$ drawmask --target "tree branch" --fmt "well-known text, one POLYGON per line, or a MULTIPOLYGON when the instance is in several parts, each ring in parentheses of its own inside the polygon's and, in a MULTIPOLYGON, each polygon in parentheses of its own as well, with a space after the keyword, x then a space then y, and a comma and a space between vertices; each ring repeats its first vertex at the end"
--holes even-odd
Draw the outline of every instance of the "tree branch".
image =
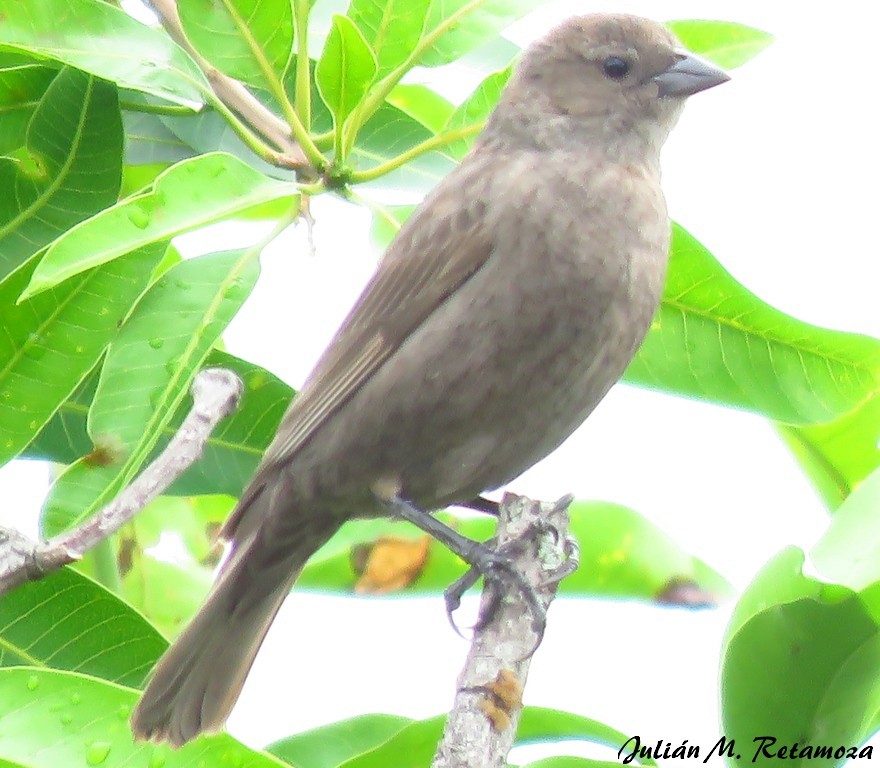
POLYGON ((298 143, 294 140, 291 126, 266 107, 240 82, 224 74, 202 57, 189 42, 182 27, 177 9, 176 0, 147 0, 147 4, 156 14, 169 36, 191 56, 203 71, 218 99, 230 109, 237 114, 256 132, 280 151, 278 166, 314 173, 315 169, 298 143))
POLYGON ((193 406, 169 444, 138 478, 98 513, 78 526, 44 542, 33 541, 16 530, 0 527, 0 595, 26 581, 35 580, 82 557, 85 552, 107 538, 127 522, 150 501, 162 493, 201 456, 208 438, 218 422, 237 407, 243 386, 239 378, 228 369, 212 368, 200 371, 192 385, 193 406))
MULTIPOLYGON (((457 695, 431 768, 502 768, 513 744, 522 705, 522 695, 532 655, 541 641, 541 632, 534 629, 535 618, 528 602, 514 593, 497 596, 494 585, 484 590, 479 615, 489 617, 485 625, 476 630, 465 666, 459 678, 457 695)), ((566 496, 555 503, 536 502, 523 497, 507 494, 500 505, 497 537, 498 547, 511 554, 513 564, 535 589, 539 603, 545 611, 554 598, 558 582, 577 568, 578 554, 576 542, 568 535, 568 507, 572 499, 566 496)))

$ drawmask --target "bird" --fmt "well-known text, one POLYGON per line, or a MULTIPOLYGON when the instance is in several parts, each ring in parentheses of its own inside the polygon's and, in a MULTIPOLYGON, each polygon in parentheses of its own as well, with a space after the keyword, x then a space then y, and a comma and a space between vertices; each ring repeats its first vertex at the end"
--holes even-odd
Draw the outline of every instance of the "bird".
POLYGON ((623 14, 593 14, 570 18, 523 51, 499 100, 468 155, 426 198, 399 230, 369 282, 288 409, 257 470, 220 532, 230 548, 203 606, 157 664, 130 721, 135 737, 179 745, 223 727, 274 617, 309 557, 350 518, 388 515, 398 503, 425 512, 468 501, 510 482, 561 444, 583 422, 625 370, 643 340, 660 301, 668 257, 670 225, 660 181, 660 151, 688 97, 730 79, 721 69, 684 50, 670 31, 658 22, 623 14))

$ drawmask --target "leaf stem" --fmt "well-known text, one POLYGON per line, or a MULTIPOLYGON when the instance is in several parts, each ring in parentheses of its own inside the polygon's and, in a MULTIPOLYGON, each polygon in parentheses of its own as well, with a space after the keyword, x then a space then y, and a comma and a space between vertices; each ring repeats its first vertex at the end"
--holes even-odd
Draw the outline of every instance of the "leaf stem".
POLYGON ((261 159, 268 163, 280 167, 298 167, 298 163, 290 163, 285 160, 286 155, 271 147, 259 138, 244 121, 239 118, 211 88, 201 88, 202 92, 207 102, 220 113, 236 134, 249 149, 261 159))
POLYGON ((329 149, 333 144, 335 137, 335 131, 331 130, 321 134, 316 135, 312 137, 315 144, 319 149, 329 149))
MULTIPOLYGON (((291 129, 295 139, 311 164, 319 171, 325 164, 325 159, 310 138, 308 130, 308 118, 304 122, 290 100, 281 80, 253 35, 246 23, 232 3, 226 0, 225 4, 228 12, 234 20, 241 37, 247 42, 272 95, 278 103, 284 117, 291 129)), ((299 34, 299 24, 297 34, 299 34)))
POLYGON ((485 123, 479 122, 467 126, 463 128, 438 134, 384 163, 363 171, 356 171, 351 174, 349 181, 353 184, 362 183, 374 180, 383 176, 390 172, 395 170, 419 156, 455 141, 469 137, 479 132, 485 123))
POLYGON ((197 110, 182 105, 164 104, 150 104, 143 102, 133 102, 120 100, 120 105, 121 109, 133 112, 137 112, 170 116, 193 116, 197 114, 197 110))
POLYGON ((307 131, 311 131, 311 78, 308 51, 308 17, 310 9, 310 0, 294 0, 294 17, 296 41, 295 99, 295 108, 300 121, 307 131))

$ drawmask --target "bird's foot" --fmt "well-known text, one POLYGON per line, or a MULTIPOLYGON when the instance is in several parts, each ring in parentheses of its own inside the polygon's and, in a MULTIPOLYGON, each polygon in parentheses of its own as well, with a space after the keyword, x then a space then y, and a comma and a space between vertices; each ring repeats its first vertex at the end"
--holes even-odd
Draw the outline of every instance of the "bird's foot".
MULTIPOLYGON (((512 587, 519 593, 528 606, 536 639, 535 647, 540 644, 546 624, 546 610, 536 588, 525 577, 515 564, 513 556, 534 541, 536 536, 552 532, 556 537, 556 530, 548 521, 536 521, 525 534, 498 547, 494 539, 484 543, 470 540, 429 513, 395 496, 387 500, 387 504, 395 515, 409 521, 445 545, 471 567, 467 572, 444 592, 448 617, 455 631, 461 634, 453 618, 453 613, 459 607, 463 594, 483 576, 491 587, 489 602, 485 604, 475 628, 479 629, 491 620, 507 591, 512 587)), ((566 558, 559 567, 549 572, 540 584, 541 588, 553 585, 577 568, 577 545, 573 538, 567 536, 564 549, 566 558)), ((565 497, 556 502, 555 509, 564 510, 571 502, 571 497, 565 497)))
POLYGON ((483 605, 474 630, 480 630, 493 619, 504 595, 506 587, 514 586, 528 606, 532 621, 532 628, 537 638, 536 647, 542 639, 546 623, 546 611, 535 588, 523 575, 514 563, 511 555, 521 544, 521 540, 514 540, 501 547, 494 547, 495 540, 491 539, 484 544, 478 558, 470 562, 470 569, 444 591, 447 615, 454 630, 461 635, 453 615, 460 605, 462 596, 483 576, 491 588, 489 592, 489 601, 483 605))

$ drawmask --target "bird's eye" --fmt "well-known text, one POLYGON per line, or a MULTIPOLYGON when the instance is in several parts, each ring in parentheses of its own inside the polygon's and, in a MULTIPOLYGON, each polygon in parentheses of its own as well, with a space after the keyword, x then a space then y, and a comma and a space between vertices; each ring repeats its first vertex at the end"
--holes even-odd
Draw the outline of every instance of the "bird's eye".
POLYGON ((618 80, 623 78, 629 73, 630 65, 628 61, 618 56, 609 56, 602 62, 603 70, 606 76, 612 79, 618 80))

